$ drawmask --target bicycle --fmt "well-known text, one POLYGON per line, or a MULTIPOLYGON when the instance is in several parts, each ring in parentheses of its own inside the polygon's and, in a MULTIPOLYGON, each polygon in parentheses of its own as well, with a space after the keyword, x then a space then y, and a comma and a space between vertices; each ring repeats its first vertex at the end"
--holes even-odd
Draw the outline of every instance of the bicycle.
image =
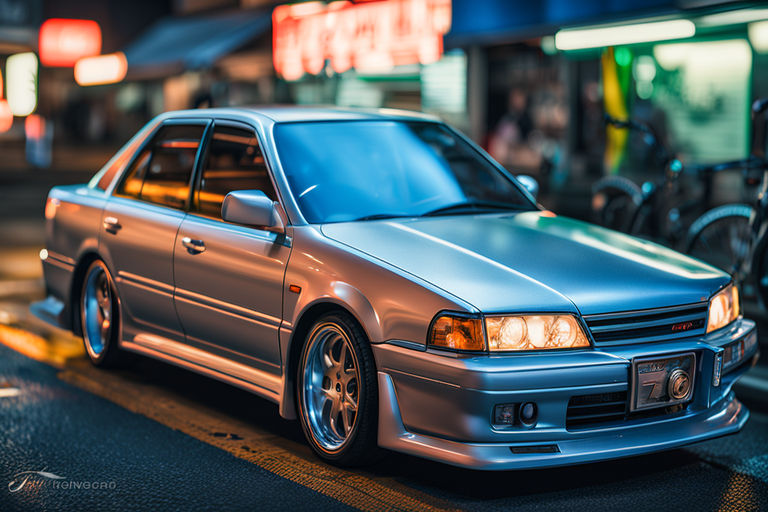
MULTIPOLYGON (((625 176, 607 176, 597 181, 592 188, 592 201, 593 221, 605 227, 631 234, 665 242, 669 245, 676 246, 686 235, 686 220, 700 212, 701 205, 706 203, 710 193, 708 182, 706 180, 703 196, 688 200, 683 199, 679 180, 685 169, 680 160, 673 157, 671 153, 661 141, 654 129, 648 124, 631 120, 621 120, 605 115, 605 123, 617 128, 637 131, 643 134, 645 142, 651 147, 655 160, 664 170, 663 179, 659 182, 647 181, 640 185, 625 176)), ((703 169, 699 174, 704 175, 703 169)))
MULTIPOLYGON (((731 168, 741 168, 745 181, 749 185, 759 184, 759 191, 752 204, 735 203, 719 206, 706 212, 691 225, 687 238, 685 252, 690 255, 728 272, 741 284, 745 295, 749 297, 756 295, 763 308, 768 304, 768 160, 763 156, 758 156, 753 150, 752 154, 746 159, 732 163, 731 168), (756 178, 754 173, 760 173, 760 177, 756 178)), ((755 128, 758 116, 768 110, 768 99, 756 100, 752 107, 752 124, 753 134, 757 132, 755 128)))

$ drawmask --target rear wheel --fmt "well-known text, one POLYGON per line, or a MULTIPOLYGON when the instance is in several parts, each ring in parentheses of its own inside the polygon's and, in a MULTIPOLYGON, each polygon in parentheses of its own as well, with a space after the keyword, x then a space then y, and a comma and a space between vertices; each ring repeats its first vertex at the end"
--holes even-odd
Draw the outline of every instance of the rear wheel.
POLYGON ((749 205, 735 204, 717 207, 707 212, 694 222, 689 230, 686 252, 691 256, 702 260, 731 274, 735 273, 745 261, 748 256, 751 233, 750 224, 750 218, 752 214, 752 209, 749 205))
POLYGON ((116 365, 125 361, 125 355, 118 345, 120 321, 120 309, 115 287, 109 271, 104 263, 100 260, 96 260, 91 264, 86 272, 82 288, 80 306, 81 328, 86 352, 94 365, 107 367, 116 365))
POLYGON ((297 378, 297 399, 302 427, 310 445, 318 456, 331 463, 348 466, 372 462, 378 455, 377 440, 378 403, 375 365, 368 340, 356 321, 346 313, 333 313, 321 317, 310 330, 301 355, 297 378))

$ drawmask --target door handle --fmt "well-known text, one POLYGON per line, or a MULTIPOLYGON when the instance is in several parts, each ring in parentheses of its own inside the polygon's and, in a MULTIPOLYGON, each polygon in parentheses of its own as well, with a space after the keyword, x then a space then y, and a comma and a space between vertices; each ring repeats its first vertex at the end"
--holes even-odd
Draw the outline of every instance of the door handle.
POLYGON ((206 248, 203 240, 196 239, 192 239, 189 237, 182 237, 182 245, 187 249, 190 254, 198 254, 205 251, 206 248))
POLYGON ((103 225, 106 231, 112 234, 116 234, 122 227, 117 218, 112 216, 108 216, 103 219, 103 225))

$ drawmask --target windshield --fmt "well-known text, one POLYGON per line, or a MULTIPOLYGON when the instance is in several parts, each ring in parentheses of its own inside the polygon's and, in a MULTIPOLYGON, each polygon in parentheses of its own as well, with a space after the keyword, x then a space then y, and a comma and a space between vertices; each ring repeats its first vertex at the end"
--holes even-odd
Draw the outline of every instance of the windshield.
POLYGON ((515 183, 446 126, 430 122, 372 121, 301 122, 275 125, 276 143, 288 182, 306 220, 311 223, 339 222, 379 218, 486 211, 503 209, 528 210, 535 208, 515 183))

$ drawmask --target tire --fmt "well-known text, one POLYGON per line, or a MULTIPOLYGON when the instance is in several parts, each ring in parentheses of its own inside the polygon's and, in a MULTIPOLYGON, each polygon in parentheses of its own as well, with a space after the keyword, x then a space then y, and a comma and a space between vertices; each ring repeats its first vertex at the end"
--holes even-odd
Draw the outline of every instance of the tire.
POLYGON ((751 266, 751 274, 744 279, 744 282, 740 283, 742 294, 747 297, 753 296, 758 299, 761 306, 764 310, 768 308, 768 243, 763 239, 755 249, 752 255, 751 266))
POLYGON ((751 233, 749 222, 753 211, 749 205, 741 204, 730 204, 715 208, 705 213, 694 222, 689 229, 686 246, 686 254, 702 260, 731 274, 735 273, 748 256, 751 233))
POLYGON ((375 363, 368 339, 360 326, 348 313, 334 312, 321 317, 311 327, 304 343, 297 370, 296 387, 300 421, 306 438, 315 453, 326 462, 341 466, 354 466, 375 462, 380 454, 377 444, 378 410, 378 392, 375 363))
POLYGON ((100 260, 95 260, 88 268, 84 277, 80 295, 80 314, 81 330, 86 353, 93 364, 100 367, 115 367, 127 362, 127 356, 119 347, 120 323, 120 303, 113 280, 105 264, 100 260))
POLYGON ((625 232, 629 231, 637 208, 642 204, 643 195, 639 187, 629 179, 619 176, 610 176, 600 180, 593 185, 592 210, 594 222, 607 228, 625 232))

